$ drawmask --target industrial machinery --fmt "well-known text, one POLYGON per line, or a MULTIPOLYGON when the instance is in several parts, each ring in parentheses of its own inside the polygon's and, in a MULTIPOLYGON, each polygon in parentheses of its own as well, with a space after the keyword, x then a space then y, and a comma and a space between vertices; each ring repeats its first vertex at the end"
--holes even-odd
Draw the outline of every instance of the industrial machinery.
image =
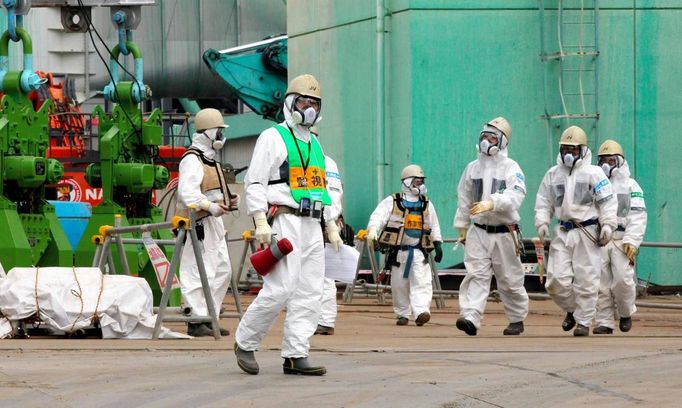
POLYGON ((288 47, 286 34, 250 44, 219 51, 212 49, 207 50, 203 55, 203 59, 211 71, 222 78, 236 93, 240 100, 255 112, 268 119, 278 122, 283 120, 282 106, 287 86, 287 65, 288 47))
MULTIPOLYGON (((99 125, 99 162, 90 164, 86 170, 85 178, 91 187, 102 187, 102 202, 93 209, 93 213, 76 251, 76 264, 80 266, 91 265, 95 250, 90 238, 97 234, 102 225, 115 225, 116 215, 121 214, 120 226, 136 225, 164 222, 164 217, 161 210, 153 204, 152 195, 154 190, 166 188, 170 175, 167 168, 157 164, 159 147, 162 143, 161 112, 158 108, 145 118, 138 104, 151 96, 151 90, 143 83, 143 58, 140 49, 132 40, 131 30, 125 26, 126 15, 120 11, 113 15, 113 21, 124 34, 119 36, 119 43, 112 49, 109 67, 111 81, 104 89, 104 98, 114 104, 112 112, 108 114, 99 106, 94 109, 92 118, 97 118, 99 125), (134 59, 134 72, 130 81, 120 81, 119 76, 119 64, 118 59, 121 54, 126 55, 131 54, 134 59)), ((147 279, 155 295, 156 302, 160 299, 161 291, 147 253, 142 245, 126 245, 127 260, 138 260, 130 266, 131 272, 147 279)), ((161 229, 152 235, 155 239, 173 239, 171 232, 161 229)), ((179 296, 176 292, 173 303, 179 302, 179 296)), ((171 257, 171 249, 166 249, 166 256, 171 257)))
POLYGON ((72 249, 55 214, 55 209, 45 199, 45 186, 59 181, 64 171, 63 166, 56 160, 47 158, 46 153, 49 145, 48 130, 48 115, 53 108, 51 101, 45 101, 37 111, 28 97, 29 93, 40 88, 44 81, 32 69, 32 44, 30 34, 22 28, 23 15, 29 10, 25 8, 14 9, 14 1, 4 1, 3 5, 8 9, 8 29, 0 39, 0 90, 3 94, 0 104, 0 226, 3 236, 0 240, 0 257, 5 268, 9 269, 16 266, 47 265, 71 266, 73 262, 72 249), (23 71, 9 71, 9 41, 22 43, 23 50, 23 71))

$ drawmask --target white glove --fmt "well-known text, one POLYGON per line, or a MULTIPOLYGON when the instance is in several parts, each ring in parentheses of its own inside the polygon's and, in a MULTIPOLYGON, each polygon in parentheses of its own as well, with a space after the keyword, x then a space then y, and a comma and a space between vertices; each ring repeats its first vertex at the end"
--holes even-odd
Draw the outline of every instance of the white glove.
POLYGON ((237 194, 236 194, 229 199, 229 208, 232 209, 236 209, 239 207, 240 201, 240 196, 237 194))
POLYGON ((375 227, 369 227, 368 232, 366 236, 366 241, 376 241, 378 238, 377 232, 377 228, 375 227))
POLYGON ((226 213, 227 208, 219 204, 210 202, 211 201, 205 200, 200 204, 200 208, 208 212, 215 217, 219 217, 226 213))
POLYGON ((472 216, 476 215, 493 210, 494 206, 494 204, 492 200, 486 200, 474 203, 470 210, 470 215, 472 216))
POLYGON ((543 241, 544 243, 545 238, 549 238, 549 226, 546 224, 541 224, 537 229, 539 237, 542 243, 543 241))
POLYGON ((605 246, 611 239, 613 231, 611 226, 607 225, 603 225, 601 228, 600 239, 600 245, 605 246))
POLYGON ((267 221, 266 213, 261 211, 254 214, 254 221, 256 226, 255 235, 256 239, 261 243, 268 245, 271 243, 272 230, 270 226, 267 221))
POLYGON ((339 229, 335 222, 336 221, 329 221, 325 223, 327 237, 330 243, 335 249, 338 252, 340 248, 343 244, 343 240, 341 238, 339 233, 339 229))

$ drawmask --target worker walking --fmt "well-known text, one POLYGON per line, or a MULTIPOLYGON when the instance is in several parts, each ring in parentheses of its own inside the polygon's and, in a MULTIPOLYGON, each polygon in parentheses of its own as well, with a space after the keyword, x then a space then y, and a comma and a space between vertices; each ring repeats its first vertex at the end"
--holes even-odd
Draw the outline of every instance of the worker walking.
MULTIPOLYGON (((222 114, 216 109, 208 108, 198 112, 194 121, 196 132, 192 138, 192 143, 180 161, 177 194, 177 214, 187 217, 189 205, 196 205, 198 209, 195 229, 201 242, 202 252, 199 256, 203 259, 212 297, 215 312, 219 313, 230 282, 231 274, 231 265, 225 238, 225 233, 222 215, 239 206, 239 195, 231 194, 226 184, 220 163, 216 159, 216 154, 225 144, 224 129, 228 127, 224 122, 222 114)), ((183 248, 179 271, 181 290, 185 305, 191 309, 191 314, 197 316, 208 316, 208 309, 206 304, 191 238, 188 236, 183 248)), ((189 322, 188 327, 188 334, 194 336, 213 336, 212 323, 189 322)), ((220 328, 221 335, 228 335, 230 331, 220 328)))
POLYGON ((387 252, 385 269, 390 271, 393 304, 397 325, 402 326, 407 325, 410 318, 414 318, 417 326, 422 326, 430 320, 430 307, 433 293, 432 284, 432 271, 428 257, 430 251, 435 250, 435 261, 440 262, 442 258, 442 240, 440 228, 435 208, 426 196, 427 189, 424 183, 425 176, 421 166, 410 164, 401 171, 401 192, 386 197, 376 208, 370 217, 366 239, 370 241, 378 241, 378 246, 387 252))
POLYGON ((476 335, 481 323, 490 289, 491 280, 494 274, 509 324, 503 331, 503 335, 520 335, 524 330, 524 321, 528 312, 528 296, 524 287, 524 273, 520 258, 523 244, 518 223, 520 219, 518 211, 526 195, 525 177, 519 165, 509 157, 507 148, 512 134, 511 125, 502 117, 498 117, 485 124, 478 138, 478 158, 467 165, 458 185, 458 205, 454 220, 454 226, 459 232, 459 241, 464 243, 464 261, 467 273, 459 288, 460 315, 456 323, 457 328, 470 335, 476 335))
POLYGON ((326 222, 326 230, 330 243, 338 249, 342 242, 335 222, 338 216, 327 189, 325 157, 318 140, 310 131, 310 127, 319 122, 322 99, 319 83, 313 76, 305 74, 294 78, 287 89, 283 109, 285 121, 262 132, 257 141, 245 180, 246 203, 249 215, 254 217, 256 238, 263 244, 269 244, 274 233, 279 238, 287 238, 295 249, 276 264, 273 270, 263 278, 263 287, 242 318, 237 330, 234 349, 239 367, 249 374, 258 374, 259 367, 255 358, 255 352, 281 310, 287 308, 281 354, 284 359, 283 370, 284 374, 325 375, 326 368, 308 363, 309 339, 316 331, 324 282, 324 246, 320 221, 323 211, 326 222))
POLYGON ((536 197, 535 212, 535 226, 541 239, 549 236, 549 225, 554 215, 560 220, 554 229, 554 237, 551 241, 548 260, 546 289, 552 298, 566 313, 562 326, 564 331, 570 331, 575 325, 574 336, 588 336, 590 326, 595 315, 601 270, 601 247, 609 242, 617 224, 616 212, 617 204, 611 184, 600 167, 591 165, 591 152, 587 146, 587 134, 578 126, 571 126, 562 133, 560 140, 560 149, 556 160, 557 164, 549 169, 543 178, 536 197))
POLYGON ((627 332, 631 329, 632 323, 631 316, 635 313, 636 285, 635 263, 638 250, 643 239, 647 223, 647 215, 643 192, 640 186, 630 175, 629 167, 620 144, 612 140, 606 140, 599 149, 598 153, 600 166, 612 184, 613 192, 617 198, 617 209, 618 225, 611 240, 602 249, 602 262, 600 286, 597 304, 594 334, 612 334, 614 327, 614 315, 618 314, 620 331, 627 332))

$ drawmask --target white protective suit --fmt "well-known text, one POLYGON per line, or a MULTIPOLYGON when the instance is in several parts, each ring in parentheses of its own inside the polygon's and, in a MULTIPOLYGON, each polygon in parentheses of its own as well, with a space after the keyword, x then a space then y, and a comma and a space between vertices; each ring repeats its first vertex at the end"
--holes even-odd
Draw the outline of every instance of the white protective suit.
MULTIPOLYGON (((335 323, 337 314, 337 307, 336 298, 337 290, 335 280, 324 277, 324 282, 323 297, 322 295, 320 316, 318 324, 326 327, 335 327, 335 323)), ((342 206, 343 188, 338 167, 336 162, 328 156, 325 156, 326 175, 328 186, 328 190, 329 194, 332 199, 332 204, 335 208, 335 213, 342 214, 342 206)))
MULTIPOLYGON (((203 260, 211 292, 215 313, 219 312, 230 282, 232 270, 225 238, 225 232, 222 217, 216 217, 209 215, 200 220, 204 227, 205 238, 201 242, 203 249, 201 256, 203 260)), ((201 316, 208 316, 208 312, 192 245, 191 238, 188 234, 182 253, 180 264, 180 277, 181 291, 185 305, 191 307, 192 315, 201 316)), ((201 191, 200 187, 204 174, 204 169, 201 160, 195 155, 186 155, 179 164, 179 179, 177 193, 177 210, 187 209, 189 205, 202 203, 208 199, 201 191)), ((212 146, 212 142, 204 133, 194 133, 192 145, 200 150, 207 159, 215 160, 216 153, 212 146)))
MULTIPOLYGON (((240 349, 255 352, 281 310, 286 307, 287 311, 285 320, 281 356, 294 358, 307 357, 309 352, 309 339, 317 328, 324 282, 324 245, 320 220, 286 213, 276 216, 273 222, 272 231, 278 238, 285 237, 292 243, 294 250, 276 264, 272 272, 263 277, 263 287, 254 301, 250 304, 239 325, 235 337, 240 349)), ((287 151, 285 143, 277 130, 272 127, 262 132, 257 141, 245 180, 246 203, 249 216, 259 212, 267 212, 269 203, 298 209, 299 205, 294 199, 287 183, 267 185, 270 180, 277 180, 288 176, 280 173, 280 168, 287 160, 287 151)), ((308 143, 313 136, 307 127, 295 124, 291 117, 289 95, 284 107, 285 122, 280 125, 291 127, 296 138, 308 143)), ((324 220, 331 221, 338 219, 338 213, 333 205, 324 207, 324 220)))
POLYGON ((621 167, 613 169, 610 179, 617 201, 618 229, 614 231, 613 239, 602 249, 602 263, 600 289, 597 303, 596 320, 597 326, 604 326, 614 329, 614 311, 617 311, 619 317, 629 317, 636 312, 635 300, 636 296, 635 269, 630 263, 623 251, 623 244, 630 244, 638 249, 643 239, 647 222, 647 213, 642 189, 636 181, 631 178, 628 164, 625 160, 621 167))
POLYGON ((453 224, 455 228, 468 228, 464 250, 464 258, 467 274, 460 285, 459 292, 460 315, 479 328, 489 294, 491 281, 494 274, 507 317, 510 323, 522 322, 526 318, 528 311, 528 296, 524 287, 524 274, 517 248, 515 233, 490 233, 474 225, 503 226, 518 224, 520 217, 518 211, 524 199, 526 191, 524 174, 516 162, 508 157, 508 149, 502 149, 494 156, 479 153, 479 158, 467 165, 458 185, 458 207, 453 224), (470 217, 470 210, 473 204, 485 200, 493 200, 493 210, 470 217))
MULTIPOLYGON (((571 173, 563 163, 560 155, 557 155, 557 164, 549 169, 543 178, 536 197, 535 212, 535 227, 548 226, 553 216, 560 220, 580 222, 598 218, 600 226, 609 225, 615 232, 617 221, 616 217, 617 203, 611 184, 600 167, 591 165, 591 152, 587 148, 585 157, 577 162, 571 173)), ((599 287, 601 264, 601 248, 587 236, 586 231, 593 239, 599 240, 598 225, 587 226, 584 231, 579 228, 567 230, 556 224, 547 262, 547 276, 546 289, 556 303, 567 313, 571 313, 578 324, 589 327, 594 317, 599 287)))
MULTIPOLYGON (((404 271, 410 250, 399 250, 396 259, 401 265, 391 267, 391 281, 393 305, 395 314, 399 317, 414 318, 425 312, 430 314, 430 307, 433 293, 432 284, 432 270, 430 265, 421 250, 415 248, 408 278, 403 277, 404 271)), ((383 200, 371 214, 367 229, 375 228, 379 232, 385 227, 389 220, 394 204, 394 195, 390 195, 383 200)), ((433 242, 442 240, 440 226, 434 204, 429 200, 428 205, 428 222, 431 226, 431 237, 433 242)), ((404 233, 401 245, 406 246, 414 246, 419 244, 419 238, 410 237, 404 233)), ((403 185, 402 199, 412 202, 419 201, 419 196, 411 193, 403 185)))

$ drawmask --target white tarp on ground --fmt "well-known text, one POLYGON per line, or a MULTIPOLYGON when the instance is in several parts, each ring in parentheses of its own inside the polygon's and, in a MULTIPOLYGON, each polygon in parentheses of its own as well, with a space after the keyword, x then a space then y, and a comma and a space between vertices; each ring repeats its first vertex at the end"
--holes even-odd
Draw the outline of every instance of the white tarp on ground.
MULTIPOLYGON (((12 334, 12 325, 16 326, 18 321, 33 316, 40 308, 40 317, 47 327, 60 331, 69 332, 92 327, 91 320, 96 310, 99 317, 103 338, 151 339, 157 316, 152 313, 153 301, 151 289, 145 279, 121 275, 103 275, 98 268, 44 267, 46 268, 12 268, 5 278, 0 278, 0 311, 4 317, 0 317, 0 339, 12 334)), ((162 328, 160 338, 189 338, 188 336, 162 328)))

